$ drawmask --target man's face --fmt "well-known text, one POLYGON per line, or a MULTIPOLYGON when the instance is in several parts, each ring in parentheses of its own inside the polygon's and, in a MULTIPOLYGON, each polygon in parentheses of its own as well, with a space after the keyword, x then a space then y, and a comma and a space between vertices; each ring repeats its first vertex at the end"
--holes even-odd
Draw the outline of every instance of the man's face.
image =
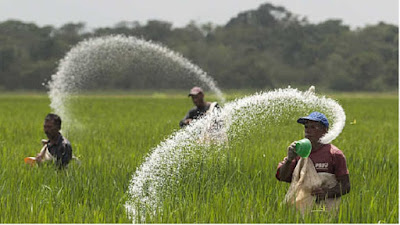
POLYGON ((203 102, 204 94, 202 93, 200 93, 196 95, 191 95, 193 103, 198 107, 202 106, 203 102))
POLYGON ((58 135, 59 129, 56 125, 54 120, 45 120, 43 128, 46 135, 49 139, 52 139, 58 135))
POLYGON ((309 139, 311 142, 316 143, 317 143, 320 138, 327 133, 327 128, 323 126, 320 122, 313 121, 307 120, 304 125, 305 129, 305 137, 309 139))

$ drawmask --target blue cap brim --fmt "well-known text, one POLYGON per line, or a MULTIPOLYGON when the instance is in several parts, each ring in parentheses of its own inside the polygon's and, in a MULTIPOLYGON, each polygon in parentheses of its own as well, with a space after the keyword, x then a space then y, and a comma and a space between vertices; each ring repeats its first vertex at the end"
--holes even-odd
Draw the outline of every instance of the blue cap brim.
POLYGON ((310 121, 321 122, 318 120, 316 120, 312 118, 308 117, 301 117, 303 118, 299 118, 297 121, 298 123, 305 124, 305 123, 308 119, 310 121))
POLYGON ((304 117, 300 118, 296 121, 301 124, 305 124, 306 121, 312 121, 319 122, 324 126, 328 128, 329 128, 329 124, 328 126, 323 123, 322 121, 314 119, 314 118, 307 117, 304 117))

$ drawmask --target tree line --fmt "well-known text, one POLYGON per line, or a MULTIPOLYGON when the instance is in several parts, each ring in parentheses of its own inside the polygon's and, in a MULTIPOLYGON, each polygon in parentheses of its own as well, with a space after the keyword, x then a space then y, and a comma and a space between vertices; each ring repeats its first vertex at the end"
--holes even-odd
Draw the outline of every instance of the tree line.
MULTIPOLYGON (((146 23, 123 21, 112 27, 97 28, 88 31, 83 23, 68 23, 58 28, 51 26, 39 27, 33 23, 11 20, 0 22, 0 90, 44 90, 43 83, 47 82, 52 74, 56 73, 58 63, 71 48, 79 42, 88 38, 114 34, 122 34, 128 36, 135 36, 161 44, 183 55, 212 76, 221 88, 251 88, 256 89, 285 87, 289 85, 307 86, 312 85, 328 90, 341 91, 389 91, 398 90, 398 26, 381 22, 377 24, 355 29, 351 29, 340 20, 328 20, 315 24, 288 11, 283 7, 278 7, 267 3, 254 10, 245 11, 232 18, 226 25, 218 26, 211 23, 199 24, 192 21, 182 28, 174 28, 172 23, 152 19, 146 23)), ((113 89, 128 89, 133 87, 143 89, 158 88, 149 82, 145 84, 133 84, 137 79, 131 74, 121 82, 113 82, 113 89)), ((181 88, 172 82, 169 88, 181 88)))

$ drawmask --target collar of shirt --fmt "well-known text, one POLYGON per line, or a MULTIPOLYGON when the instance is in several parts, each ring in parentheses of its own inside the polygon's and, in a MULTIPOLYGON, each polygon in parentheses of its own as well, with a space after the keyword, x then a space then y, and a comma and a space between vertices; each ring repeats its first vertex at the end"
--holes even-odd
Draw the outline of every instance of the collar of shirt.
POLYGON ((210 105, 208 104, 206 104, 202 107, 197 107, 197 110, 202 111, 204 111, 208 110, 208 109, 210 105))
POLYGON ((62 136, 60 132, 58 138, 58 139, 56 143, 57 144, 52 145, 50 141, 49 139, 47 145, 49 147, 57 146, 60 145, 62 141, 62 136))
POLYGON ((321 147, 313 151, 312 150, 310 154, 312 154, 320 151, 325 148, 325 147, 331 145, 329 144, 325 144, 321 145, 321 147))

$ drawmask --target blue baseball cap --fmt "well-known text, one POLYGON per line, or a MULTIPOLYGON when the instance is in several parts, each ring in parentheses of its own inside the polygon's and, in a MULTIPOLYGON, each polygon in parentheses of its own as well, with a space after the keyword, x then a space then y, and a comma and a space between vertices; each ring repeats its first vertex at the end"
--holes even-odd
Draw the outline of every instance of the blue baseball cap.
POLYGON ((297 120, 298 123, 305 124, 305 123, 307 120, 316 121, 321 123, 327 128, 329 128, 329 123, 327 118, 323 113, 317 112, 312 112, 312 113, 305 117, 302 117, 297 120))

